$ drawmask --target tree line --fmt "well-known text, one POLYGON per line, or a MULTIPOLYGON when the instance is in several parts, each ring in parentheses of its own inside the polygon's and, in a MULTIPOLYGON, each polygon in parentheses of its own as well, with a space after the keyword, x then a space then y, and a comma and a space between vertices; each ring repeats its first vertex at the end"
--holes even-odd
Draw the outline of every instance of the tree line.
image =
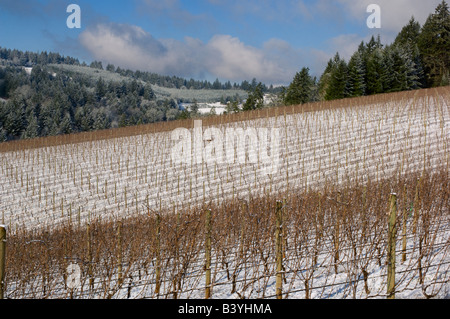
POLYGON ((197 89, 210 90, 215 89, 230 93, 228 98, 222 97, 223 103, 231 101, 237 105, 241 100, 232 94, 234 89, 251 90, 257 86, 266 92, 271 89, 264 85, 258 84, 256 80, 244 81, 239 85, 228 82, 222 84, 218 79, 214 82, 187 80, 176 77, 163 76, 148 72, 126 70, 108 63, 105 70, 121 75, 124 79, 118 80, 103 77, 93 78, 83 72, 73 72, 59 69, 55 72, 54 64, 62 64, 89 67, 103 70, 102 62, 94 61, 88 66, 71 57, 65 57, 57 53, 33 52, 0 48, 0 142, 19 139, 25 139, 121 127, 187 118, 201 115, 195 111, 181 110, 178 105, 179 102, 167 97, 157 97, 152 88, 152 84, 173 88, 197 89), (31 70, 30 75, 25 71, 28 66, 31 70))
POLYGON ((66 74, 62 72, 54 73, 52 68, 45 65, 38 65, 33 67, 30 76, 20 67, 12 66, 0 67, 0 98, 4 101, 0 102, 0 141, 47 136, 80 132, 173 120, 179 116, 180 111, 176 102, 171 99, 157 99, 151 85, 134 79, 120 82, 114 81, 106 81, 102 78, 94 79, 80 73, 74 73, 66 74))
MULTIPOLYGON (((2 48, 0 45, 0 61, 3 60, 3 64, 14 66, 31 67, 36 65, 63 64, 87 67, 103 70, 116 73, 125 77, 129 77, 163 87, 167 88, 188 89, 221 90, 242 90, 246 91, 254 87, 256 79, 251 80, 253 81, 244 80, 240 83, 232 83, 229 81, 222 82, 217 78, 213 82, 206 80, 187 79, 176 76, 161 75, 156 73, 145 71, 125 69, 110 63, 104 67, 102 61, 92 61, 89 65, 85 62, 80 62, 79 59, 68 56, 64 56, 58 53, 43 51, 39 53, 14 49, 2 48)), ((268 87, 264 85, 266 91, 274 90, 272 84, 268 87)))
POLYGON ((412 17, 407 25, 403 27, 391 45, 383 45, 379 37, 373 37, 366 43, 362 42, 347 63, 338 52, 328 63, 323 73, 319 79, 311 76, 307 67, 302 68, 295 76, 289 86, 282 88, 281 99, 285 105, 301 104, 314 101, 325 100, 330 100, 418 89, 450 85, 450 16, 448 4, 444 1, 437 6, 435 13, 429 15, 423 27, 412 17))
MULTIPOLYGON (((105 77, 93 77, 84 72, 74 72, 55 68, 50 62, 63 63, 73 61, 62 57, 57 54, 44 55, 51 58, 36 61, 44 63, 34 65, 29 62, 30 54, 15 50, 2 50, 16 56, 10 60, 0 59, 0 142, 19 139, 28 139, 32 138, 98 130, 182 119, 201 116, 196 101, 183 101, 164 96, 157 96, 149 82, 123 71, 121 80, 105 77), (179 107, 179 102, 194 102, 198 109, 184 110, 179 107), (22 64, 26 67, 33 66, 28 74, 22 64)), ((225 104, 231 102, 237 105, 242 102, 240 97, 231 90, 223 90, 225 95, 229 91, 229 96, 222 95, 221 102, 225 104)), ((245 81, 247 91, 257 87, 267 92, 267 87, 258 83, 255 78, 251 82, 245 81)), ((99 62, 93 62, 91 68, 99 68, 99 62)), ((36 57, 41 55, 30 55, 36 57)))

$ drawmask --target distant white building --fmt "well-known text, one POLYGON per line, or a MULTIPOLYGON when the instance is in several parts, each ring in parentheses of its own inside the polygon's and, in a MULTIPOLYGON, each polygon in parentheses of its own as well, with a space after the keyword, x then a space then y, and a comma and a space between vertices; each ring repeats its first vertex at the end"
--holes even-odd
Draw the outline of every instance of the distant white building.
POLYGON ((32 71, 33 68, 31 67, 24 67, 24 69, 27 74, 27 75, 31 75, 32 71))

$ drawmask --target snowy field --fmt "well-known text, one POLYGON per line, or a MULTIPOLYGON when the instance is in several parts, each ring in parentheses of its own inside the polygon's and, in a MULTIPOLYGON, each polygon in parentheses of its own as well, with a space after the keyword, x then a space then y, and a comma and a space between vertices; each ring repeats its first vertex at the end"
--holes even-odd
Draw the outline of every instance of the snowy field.
POLYGON ((212 200, 216 202, 237 196, 245 199, 249 192, 256 194, 274 193, 319 186, 325 182, 338 184, 347 179, 374 180, 398 174, 448 166, 449 156, 450 118, 449 99, 423 98, 396 103, 390 103, 304 113, 228 124, 218 128, 225 133, 226 127, 257 128, 267 128, 268 135, 276 129, 278 133, 277 153, 266 152, 275 163, 276 174, 265 174, 267 163, 259 161, 247 164, 237 160, 231 163, 205 160, 198 164, 187 164, 173 159, 172 152, 176 144, 169 132, 20 151, 0 154, 0 219, 12 228, 19 227, 34 228, 49 225, 55 225, 69 218, 82 222, 89 216, 126 215, 142 211, 147 207, 178 207, 189 206, 212 200))
MULTIPOLYGON (((281 194, 309 189, 316 190, 325 185, 337 185, 350 181, 378 181, 384 178, 412 174, 423 170, 436 171, 449 166, 450 100, 448 95, 411 98, 399 101, 278 116, 228 124, 216 127, 224 136, 229 128, 266 129, 268 133, 276 131, 268 143, 257 142, 263 149, 258 149, 256 160, 250 161, 249 145, 241 149, 235 144, 234 162, 214 160, 206 156, 199 164, 174 158, 173 153, 176 142, 172 140, 172 132, 155 133, 138 136, 10 152, 0 154, 0 221, 12 230, 51 227, 70 221, 81 226, 96 216, 117 218, 147 213, 148 209, 166 209, 180 211, 206 202, 220 203, 232 198, 246 199, 252 196, 281 194), (243 152, 248 162, 236 161, 243 152), (266 151, 270 156, 270 164, 262 158, 266 151), (267 165, 276 170, 265 170, 267 165)), ((332 267, 332 243, 325 240, 321 244, 323 253, 311 264, 314 274, 308 294, 310 298, 385 298, 385 259, 366 267, 371 279, 365 284, 358 283, 362 280, 341 262, 338 271, 332 267)), ((240 265, 241 261, 231 259, 224 270, 218 252, 213 255, 214 279, 213 298, 274 298, 275 292, 274 264, 268 267, 258 258, 252 259, 253 265, 247 268, 240 265), (238 266, 240 270, 236 275, 233 290, 228 270, 238 266)), ((447 220, 441 220, 433 240, 433 259, 426 262, 428 280, 445 286, 438 289, 431 284, 426 288, 426 292, 440 291, 436 297, 443 298, 449 295, 449 226, 447 220)), ((413 240, 408 243, 409 260, 398 265, 400 293, 397 298, 423 298, 423 286, 417 283, 417 247, 417 243, 413 240)), ((154 298, 154 274, 143 276, 138 269, 131 269, 128 277, 113 298, 154 298)), ((191 264, 184 282, 186 289, 177 297, 190 298, 204 298, 204 288, 201 262, 203 253, 197 252, 198 266, 191 264)), ((302 274, 286 269, 285 286, 289 286, 288 298, 304 298, 306 291, 305 279, 309 270, 302 274)), ((312 256, 304 254, 303 259, 293 253, 288 255, 286 264, 297 269, 308 265, 299 265, 297 260, 308 260, 312 256)), ((206 137, 207 127, 202 127, 203 149, 212 150, 208 146, 214 145, 216 154, 219 141, 206 137)), ((349 247, 341 260, 350 260, 353 256, 349 247)), ((229 249, 230 256, 236 255, 235 247, 229 249)), ((195 128, 189 132, 196 137, 195 128)), ((98 292, 97 298, 106 297, 98 292)))

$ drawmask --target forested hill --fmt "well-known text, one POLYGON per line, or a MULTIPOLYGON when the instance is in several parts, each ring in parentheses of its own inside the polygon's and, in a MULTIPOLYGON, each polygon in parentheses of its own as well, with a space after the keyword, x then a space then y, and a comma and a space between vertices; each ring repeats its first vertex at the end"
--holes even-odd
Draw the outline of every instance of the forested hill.
POLYGON ((125 70, 109 65, 104 69, 100 62, 93 62, 88 66, 71 57, 63 57, 56 53, 36 53, 0 48, 0 142, 14 139, 31 138, 96 130, 173 120, 188 116, 177 104, 181 102, 216 102, 241 101, 247 97, 247 92, 242 87, 252 87, 256 81, 249 82, 245 81, 240 84, 220 83, 217 79, 214 83, 195 81, 188 81, 175 77, 167 77, 145 72, 125 70))
MULTIPOLYGON (((55 64, 88 67, 99 70, 104 70, 129 78, 129 77, 147 82, 151 84, 166 88, 189 89, 210 89, 219 90, 240 89, 245 91, 255 86, 256 78, 250 82, 244 79, 240 84, 227 81, 223 83, 217 79, 213 82, 205 80, 203 81, 192 79, 187 79, 175 76, 162 75, 150 72, 137 70, 124 69, 119 66, 116 67, 112 64, 108 64, 104 67, 102 62, 98 61, 93 61, 88 66, 85 62, 81 62, 76 58, 65 56, 55 52, 48 52, 44 51, 39 53, 14 49, 2 48, 0 45, 0 65, 4 65, 28 67, 35 65, 44 65, 55 64)), ((265 89, 270 90, 270 88, 265 89)))

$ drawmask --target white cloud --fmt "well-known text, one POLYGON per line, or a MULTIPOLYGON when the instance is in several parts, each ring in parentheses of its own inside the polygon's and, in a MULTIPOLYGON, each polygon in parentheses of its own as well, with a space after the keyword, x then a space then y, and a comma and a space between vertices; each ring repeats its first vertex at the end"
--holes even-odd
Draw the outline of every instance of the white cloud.
POLYGON ((359 45, 362 41, 367 42, 370 40, 370 36, 362 37, 356 34, 343 34, 328 40, 328 44, 333 53, 339 52, 340 57, 348 61, 357 49, 359 45))
POLYGON ((302 63, 309 52, 295 49, 285 41, 274 39, 268 41, 260 48, 247 45, 237 38, 229 35, 215 35, 207 42, 188 37, 181 41, 170 39, 156 39, 140 27, 130 25, 109 23, 110 24, 101 24, 88 28, 80 34, 80 42, 84 48, 90 52, 93 58, 127 68, 145 70, 161 74, 174 75, 185 77, 201 78, 206 77, 234 81, 250 80, 254 78, 265 83, 289 83, 295 73, 303 66, 308 66, 308 62, 302 63))
POLYGON ((108 23, 110 24, 99 24, 92 28, 89 28, 80 34, 79 40, 83 47, 87 49, 95 59, 111 63, 132 69, 148 70, 159 73, 173 73, 178 70, 181 76, 187 75, 196 66, 189 59, 193 54, 192 50, 198 45, 194 40, 188 39, 186 43, 181 43, 174 40, 160 40, 156 39, 139 27, 131 25, 108 23))
POLYGON ((319 77, 323 71, 331 55, 321 50, 310 48, 296 48, 286 41, 274 38, 267 41, 263 44, 263 49, 267 57, 276 62, 279 67, 283 70, 283 77, 292 80, 296 72, 300 71, 304 67, 309 67, 311 75, 319 77))
POLYGON ((243 79, 256 78, 262 80, 267 80, 280 81, 284 76, 285 71, 274 61, 270 59, 263 50, 246 45, 237 38, 226 35, 216 35, 206 44, 205 49, 213 56, 208 58, 208 68, 211 73, 223 78, 232 79, 243 79))

